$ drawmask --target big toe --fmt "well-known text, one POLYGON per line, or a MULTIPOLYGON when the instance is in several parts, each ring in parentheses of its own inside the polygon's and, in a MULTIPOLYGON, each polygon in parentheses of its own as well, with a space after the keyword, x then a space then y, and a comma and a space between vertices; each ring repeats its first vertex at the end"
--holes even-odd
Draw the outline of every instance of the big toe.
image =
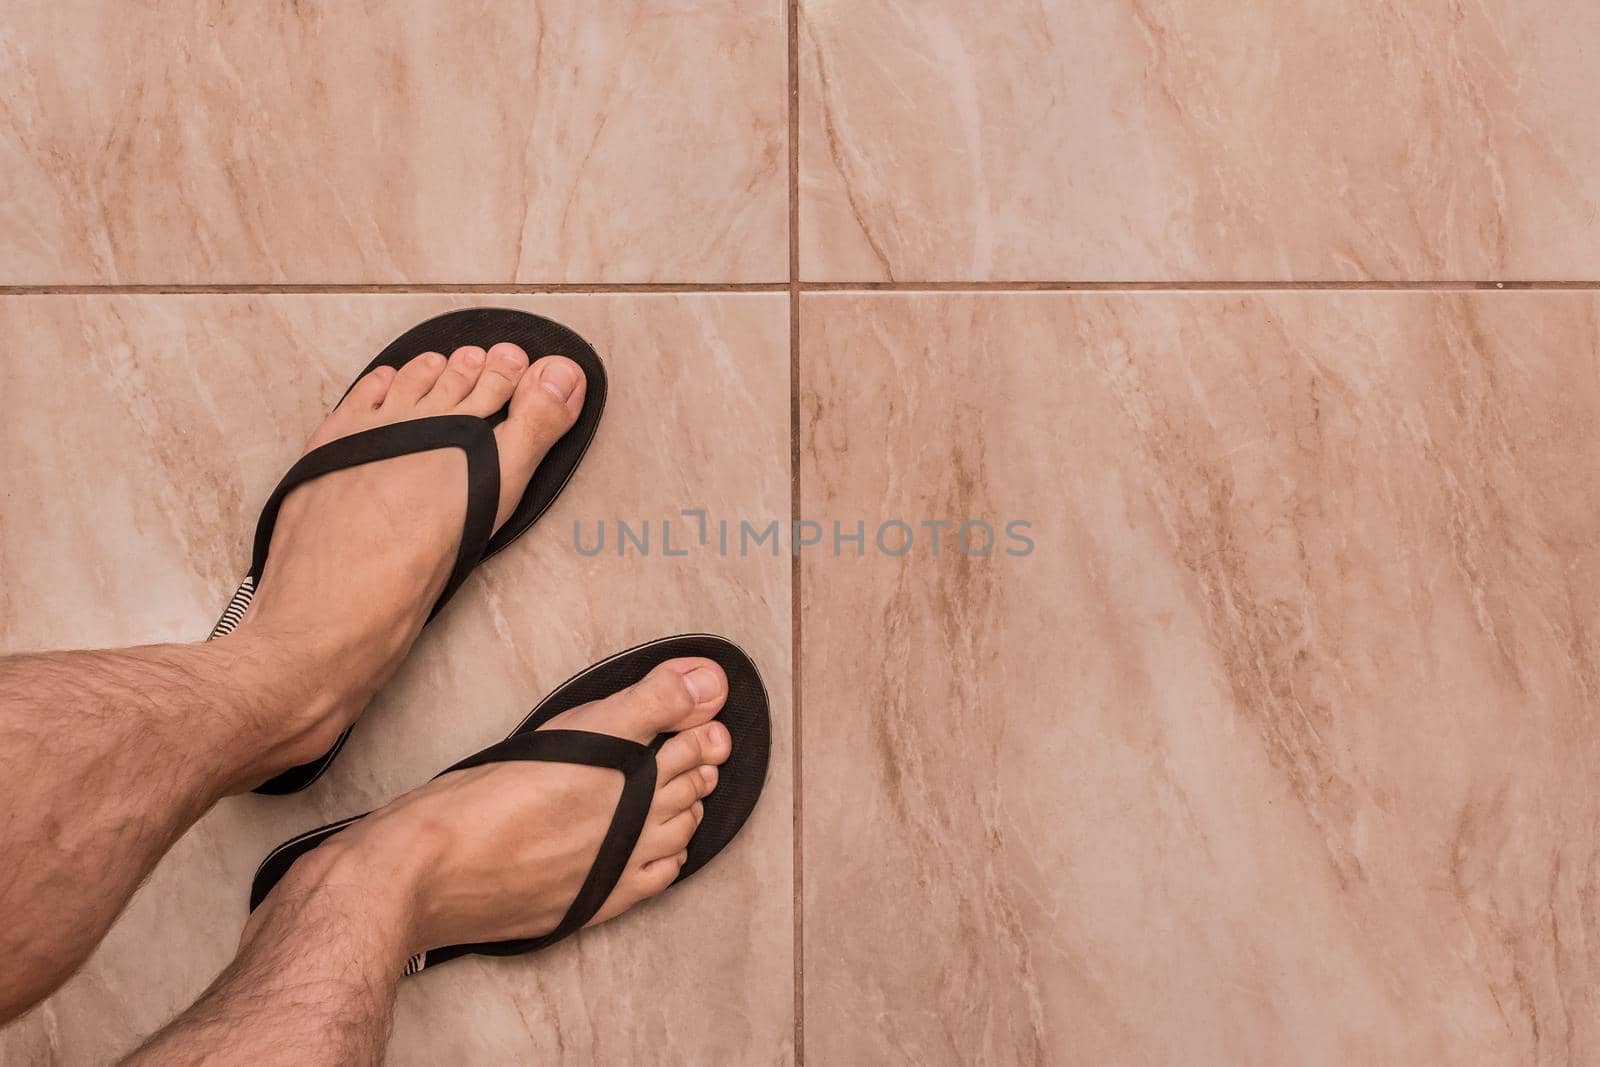
POLYGON ((549 728, 579 728, 624 737, 644 744, 660 734, 689 730, 713 719, 721 709, 727 694, 727 680, 715 661, 695 656, 663 661, 635 684, 608 697, 559 715, 546 724, 549 728))
POLYGON ((647 739, 661 733, 684 731, 709 721, 721 710, 727 694, 727 682, 722 669, 712 660, 699 657, 683 657, 664 662, 653 669, 640 681, 614 698, 628 706, 640 727, 648 732, 647 739))
POLYGON ((551 447, 573 426, 582 410, 586 385, 584 374, 576 363, 564 356, 547 356, 536 361, 515 379, 514 388, 505 391, 510 403, 508 418, 495 430, 501 458, 502 490, 497 525, 505 521, 521 498, 532 475, 551 447))

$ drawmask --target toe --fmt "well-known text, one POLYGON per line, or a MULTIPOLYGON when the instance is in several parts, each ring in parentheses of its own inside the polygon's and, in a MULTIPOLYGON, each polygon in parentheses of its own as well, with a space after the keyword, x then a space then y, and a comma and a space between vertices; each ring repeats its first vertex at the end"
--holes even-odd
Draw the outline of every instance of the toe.
POLYGON ((664 822, 689 808, 708 794, 715 787, 715 768, 704 767, 693 769, 677 776, 658 789, 652 802, 649 818, 650 822, 664 822))
POLYGON ((638 879, 636 884, 641 898, 655 895, 665 890, 675 881, 688 858, 687 850, 683 850, 673 855, 650 861, 638 869, 638 879))
POLYGON ((716 765, 726 762, 731 752, 731 738, 725 726, 719 722, 713 721, 697 727, 680 732, 666 742, 657 755, 659 781, 669 781, 701 765, 716 765))
POLYGON ((306 446, 308 451, 353 431, 365 424, 360 421, 381 406, 396 376, 395 368, 380 366, 361 377, 333 410, 328 414, 311 435, 306 446))
POLYGON ((415 357, 400 368, 393 381, 384 401, 385 409, 415 406, 430 390, 444 371, 447 362, 444 356, 436 352, 428 352, 415 357))
POLYGON ((588 925, 594 925, 609 920, 644 900, 663 892, 675 882, 688 857, 685 849, 675 854, 654 859, 629 868, 601 909, 588 925))
POLYGON ((423 403, 431 409, 454 407, 467 397, 477 384, 488 355, 483 349, 475 346, 463 346, 455 350, 449 358, 445 369, 428 393, 423 403))
POLYGON ((656 839, 655 843, 660 854, 674 854, 687 848, 704 815, 703 803, 696 801, 689 809, 660 824, 658 833, 652 834, 656 839))
MULTIPOLYGON (((728 689, 722 671, 714 661, 694 656, 664 661, 631 686, 595 702, 579 706, 552 717, 540 729, 582 729, 648 743, 660 734, 690 731, 709 722, 721 709, 728 689)), ((663 772, 658 754, 657 783, 664 783, 699 764, 724 761, 730 745, 720 724, 717 729, 684 741, 672 737, 661 747, 677 773, 663 772)))
POLYGON ((641 850, 636 848, 629 867, 595 916, 589 920, 589 926, 617 917, 634 905, 664 891, 678 879, 678 873, 691 858, 686 848, 668 856, 660 856, 645 860, 641 850))
POLYGON ((363 412, 370 412, 382 404, 397 374, 394 368, 384 365, 376 368, 360 378, 341 402, 336 410, 353 410, 363 412))
POLYGON ((657 666, 638 682, 610 699, 619 701, 628 707, 632 724, 648 738, 660 733, 686 730, 710 720, 721 708, 726 694, 726 682, 721 670, 714 661, 696 657, 672 659, 657 666))
POLYGON ((547 356, 538 361, 521 376, 510 399, 509 418, 495 430, 502 463, 502 500, 497 522, 504 522, 521 498, 527 483, 552 445, 572 427, 583 407, 585 380, 578 365, 562 356, 547 356))
POLYGON ((486 418, 495 414, 509 402, 519 382, 524 376, 529 364, 527 354, 515 344, 503 342, 494 345, 488 350, 483 370, 470 393, 461 403, 461 411, 486 418))
POLYGON ((546 439, 546 448, 568 430, 581 412, 587 383, 581 369, 574 361, 562 356, 546 356, 536 362, 519 384, 511 403, 510 417, 525 426, 533 437, 546 439))
POLYGON ((703 817, 703 804, 697 800, 691 807, 661 822, 647 824, 641 833, 632 857, 633 863, 647 863, 661 857, 675 854, 687 848, 703 817))

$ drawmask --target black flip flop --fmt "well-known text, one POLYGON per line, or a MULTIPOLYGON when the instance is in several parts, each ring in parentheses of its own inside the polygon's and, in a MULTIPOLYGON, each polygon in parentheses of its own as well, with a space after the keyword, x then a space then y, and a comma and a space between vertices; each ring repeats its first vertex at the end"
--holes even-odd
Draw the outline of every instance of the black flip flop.
MULTIPOLYGON (((753 810, 764 784, 770 749, 770 723, 767 693, 754 663, 740 648, 720 637, 701 634, 662 638, 611 656, 573 676, 544 698, 508 738, 451 766, 440 774, 490 763, 527 760, 597 766, 619 771, 625 780, 607 832, 590 871, 563 919, 552 932, 536 938, 433 948, 413 956, 405 966, 406 975, 466 954, 506 956, 533 952, 560 941, 585 925, 609 896, 626 867, 648 813, 656 783, 656 752, 672 735, 660 735, 647 745, 597 732, 537 729, 562 711, 611 695, 635 683, 661 662, 694 655, 715 660, 727 675, 728 697, 717 719, 730 731, 732 755, 720 769, 717 785, 703 800, 703 818, 687 847, 687 859, 673 885, 701 869, 732 840, 753 810)), ((254 911, 297 859, 366 815, 358 815, 306 832, 276 847, 262 862, 253 879, 249 906, 254 911)))
MULTIPOLYGON (((449 447, 460 448, 466 454, 468 471, 467 508, 454 567, 428 618, 432 619, 457 590, 473 568, 517 539, 546 511, 575 472, 597 429, 607 393, 605 369, 594 349, 574 331, 551 320, 521 311, 493 308, 475 308, 446 313, 415 326, 390 343, 354 380, 383 365, 398 368, 428 350, 446 354, 468 344, 486 349, 499 342, 516 343, 534 360, 546 355, 562 355, 578 363, 586 378, 586 392, 582 410, 572 428, 553 445, 535 472, 515 510, 498 531, 492 531, 499 498, 498 454, 492 429, 507 417, 507 407, 486 419, 468 415, 431 416, 371 429, 327 443, 302 457, 291 467, 264 505, 256 530, 251 567, 210 634, 210 640, 228 634, 238 625, 257 590, 280 504, 293 488, 320 475, 384 459, 449 447)), ((273 795, 300 791, 315 782, 333 761, 351 732, 347 727, 329 751, 315 761, 289 769, 257 787, 254 792, 273 795)))

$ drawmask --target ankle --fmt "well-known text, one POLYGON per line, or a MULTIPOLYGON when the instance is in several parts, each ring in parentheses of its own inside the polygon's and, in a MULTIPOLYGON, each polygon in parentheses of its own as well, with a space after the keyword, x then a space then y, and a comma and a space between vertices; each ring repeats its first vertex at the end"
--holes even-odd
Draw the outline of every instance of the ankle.
POLYGON ((418 917, 422 870, 402 852, 375 847, 366 835, 348 832, 336 835, 299 859, 251 916, 241 939, 247 944, 257 933, 285 916, 302 917, 308 913, 322 913, 343 925, 359 924, 362 936, 379 941, 397 973, 407 958, 426 947, 418 917))
POLYGON ((460 830, 438 816, 451 806, 439 804, 436 795, 442 783, 431 782, 398 797, 362 819, 340 835, 348 862, 379 872, 393 885, 402 887, 408 903, 409 930, 415 952, 458 941, 453 926, 440 912, 450 894, 440 892, 439 875, 448 869, 451 839, 460 830))
POLYGON ((337 651, 321 648, 312 640, 264 626, 242 626, 238 631, 202 646, 218 661, 220 672, 236 699, 232 703, 240 745, 237 791, 248 789, 289 768, 320 757, 367 702, 372 693, 349 681, 349 667, 341 662, 337 651))

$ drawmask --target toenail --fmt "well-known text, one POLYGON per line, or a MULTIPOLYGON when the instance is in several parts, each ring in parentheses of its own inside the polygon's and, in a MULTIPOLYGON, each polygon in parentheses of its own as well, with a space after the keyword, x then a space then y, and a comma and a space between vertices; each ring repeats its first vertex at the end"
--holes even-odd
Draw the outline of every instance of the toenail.
POLYGON ((719 748, 731 742, 731 740, 726 727, 719 722, 713 722, 708 727, 706 736, 709 743, 713 746, 719 748))
POLYGON ((481 365, 484 360, 484 355, 483 350, 472 348, 461 351, 461 360, 468 368, 475 368, 481 365))
MULTIPOLYGON (((572 364, 563 359, 554 359, 546 362, 540 373, 540 382, 543 387, 563 403, 572 395, 578 383, 578 372, 572 364)), ((697 700, 706 699, 697 695, 697 700)))
POLYGON ((696 704, 703 704, 713 699, 718 695, 720 684, 715 672, 709 668, 701 667, 693 670, 684 676, 685 683, 696 704))
POLYGON ((525 361, 517 350, 508 348, 499 351, 495 358, 496 365, 505 371, 518 372, 526 366, 525 361))

